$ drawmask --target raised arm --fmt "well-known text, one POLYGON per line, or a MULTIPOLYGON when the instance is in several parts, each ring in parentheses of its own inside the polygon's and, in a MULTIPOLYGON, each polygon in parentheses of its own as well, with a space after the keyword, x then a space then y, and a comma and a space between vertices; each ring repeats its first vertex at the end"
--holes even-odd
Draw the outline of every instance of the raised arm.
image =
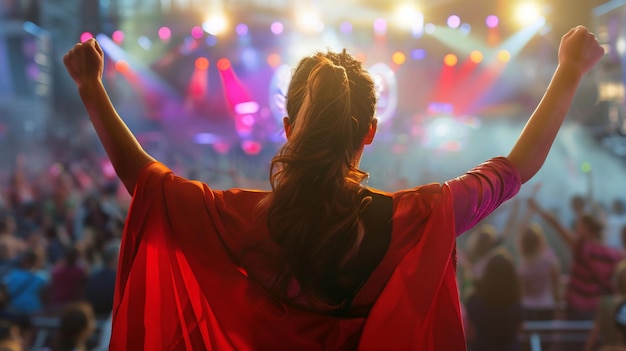
POLYGON ((528 200, 528 207, 533 210, 538 214, 551 226, 556 230, 558 234, 561 238, 570 248, 572 250, 574 249, 576 241, 574 235, 567 229, 565 227, 555 215, 540 207, 533 197, 528 200))
POLYGON ((543 164, 560 127, 565 119, 579 84, 584 75, 597 63, 604 53, 604 49, 600 45, 594 35, 581 25, 572 29, 562 37, 558 53, 558 59, 559 63, 545 94, 530 118, 513 148, 507 158, 513 163, 520 173, 522 184, 534 176, 543 164))
POLYGON ((104 65, 104 53, 95 39, 91 39, 81 44, 78 44, 65 55, 64 63, 68 72, 76 84, 81 98, 99 138, 117 174, 129 193, 133 194, 136 182, 141 169, 148 163, 153 160, 143 149, 116 111, 109 98, 102 81, 102 77, 104 65))

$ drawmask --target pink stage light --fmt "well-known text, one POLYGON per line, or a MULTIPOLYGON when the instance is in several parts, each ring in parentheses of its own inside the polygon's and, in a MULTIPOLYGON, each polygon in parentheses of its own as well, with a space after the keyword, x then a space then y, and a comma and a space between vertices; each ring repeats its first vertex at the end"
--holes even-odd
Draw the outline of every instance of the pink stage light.
POLYGON ((158 31, 158 35, 161 40, 166 41, 170 39, 172 34, 170 28, 166 27, 160 27, 158 31))
POLYGON ((124 32, 120 30, 117 30, 112 33, 112 38, 115 43, 119 44, 123 42, 124 38, 124 32))
POLYGON ((194 26, 191 30, 191 36, 196 39, 198 39, 202 38, 204 34, 204 30, 199 26, 194 26))
POLYGON ((85 42, 94 37, 92 33, 88 32, 83 32, 80 36, 80 40, 81 42, 85 42))

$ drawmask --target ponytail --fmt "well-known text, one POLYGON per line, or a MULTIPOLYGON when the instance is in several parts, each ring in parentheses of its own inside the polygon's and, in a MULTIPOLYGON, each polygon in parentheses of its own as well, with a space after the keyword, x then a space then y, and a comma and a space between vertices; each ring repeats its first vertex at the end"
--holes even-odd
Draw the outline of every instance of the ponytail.
MULTIPOLYGON (((371 90, 371 94, 366 95, 369 100, 373 95, 373 83, 361 86, 350 77, 346 67, 330 60, 328 55, 318 54, 302 61, 294 73, 287 98, 291 130, 288 140, 271 162, 270 180, 273 190, 267 201, 267 224, 273 240, 281 248, 284 270, 271 289, 285 297, 290 280, 294 277, 300 286, 299 295, 304 293, 331 305, 337 301, 329 301, 329 277, 335 277, 338 269, 345 266, 357 252, 363 236, 364 230, 359 217, 372 199, 364 195, 360 182, 367 176, 357 168, 356 156, 373 116, 373 103, 370 116, 366 116, 357 107, 365 105, 361 100, 354 104, 355 88, 371 90), (356 111, 361 118, 354 116, 356 111)), ((366 84, 372 81, 364 71, 355 71, 365 77, 366 84)))

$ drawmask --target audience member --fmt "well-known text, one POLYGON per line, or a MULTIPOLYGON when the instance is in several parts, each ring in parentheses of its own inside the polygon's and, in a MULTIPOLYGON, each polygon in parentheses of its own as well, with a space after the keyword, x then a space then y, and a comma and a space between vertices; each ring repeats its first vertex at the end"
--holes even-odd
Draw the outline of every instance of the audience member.
POLYGON ((29 249, 22 254, 19 261, 19 265, 9 270, 2 280, 8 290, 9 302, 8 310, 15 313, 30 315, 42 312, 44 307, 44 293, 46 292, 47 280, 35 272, 39 268, 40 262, 40 256, 33 250, 29 249))
POLYGON ((106 245, 104 253, 104 264, 99 270, 95 270, 88 278, 86 289, 86 298, 91 303, 96 315, 100 317, 110 315, 112 310, 117 268, 118 257, 119 253, 119 242, 115 240, 106 245))
POLYGON ((593 351, 597 345, 602 345, 601 351, 605 351, 619 349, 626 349, 626 340, 623 327, 619 327, 615 321, 616 308, 626 301, 626 260, 622 260, 617 266, 614 273, 614 277, 616 289, 613 294, 603 296, 600 303, 593 327, 588 336, 584 351, 593 351))
POLYGON ((536 223, 530 223, 522 232, 519 239, 519 247, 521 263, 517 270, 520 277, 522 292, 522 305, 524 309, 524 319, 529 320, 546 320, 555 319, 561 297, 561 266, 556 256, 547 243, 542 227, 536 223))
POLYGON ((522 324, 521 288, 520 283, 512 257, 505 249, 499 249, 490 254, 482 279, 476 283, 475 291, 469 298, 465 306, 468 315, 466 327, 469 347, 471 351, 516 351, 520 349, 520 343, 519 336, 522 324))
POLYGON ((615 266, 624 256, 622 252, 605 246, 602 241, 602 224, 595 218, 588 214, 579 217, 573 231, 565 227, 555 215, 542 208, 534 199, 530 199, 528 203, 548 224, 555 228, 562 240, 568 245, 572 257, 572 261, 566 295, 567 310, 568 318, 573 319, 593 319, 602 295, 612 293, 614 289, 611 278, 615 266))
POLYGON ((59 310, 69 303, 79 301, 85 299, 85 288, 87 277, 87 271, 80 259, 80 253, 77 248, 72 247, 67 249, 63 258, 53 269, 51 277, 49 301, 49 311, 54 311, 59 310))
POLYGON ((66 305, 60 317, 60 326, 53 340, 50 351, 87 351, 88 347, 87 342, 94 332, 96 327, 96 322, 92 308, 88 303, 81 302, 77 302, 66 305))

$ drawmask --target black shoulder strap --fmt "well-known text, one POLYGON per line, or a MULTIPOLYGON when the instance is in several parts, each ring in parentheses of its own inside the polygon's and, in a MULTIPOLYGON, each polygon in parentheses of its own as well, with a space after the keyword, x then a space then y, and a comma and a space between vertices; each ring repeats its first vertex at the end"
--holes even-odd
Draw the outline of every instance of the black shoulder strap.
POLYGON ((345 300, 337 314, 344 315, 349 311, 353 300, 361 288, 367 281, 369 277, 383 259, 391 243, 393 208, 393 196, 372 192, 368 190, 366 196, 372 196, 372 201, 361 217, 365 231, 356 259, 350 269, 347 273, 353 275, 356 283, 351 293, 345 300))

